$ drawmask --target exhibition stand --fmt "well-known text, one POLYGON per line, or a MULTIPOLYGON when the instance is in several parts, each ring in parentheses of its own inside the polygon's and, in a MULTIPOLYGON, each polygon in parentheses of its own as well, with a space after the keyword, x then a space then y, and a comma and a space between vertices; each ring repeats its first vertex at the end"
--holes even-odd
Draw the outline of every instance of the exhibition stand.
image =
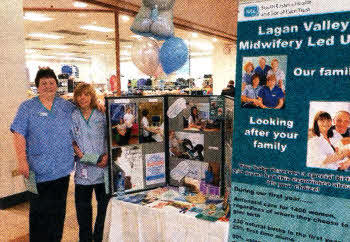
POLYGON ((109 180, 109 191, 112 196, 108 207, 104 233, 106 241, 144 241, 145 239, 153 241, 223 241, 227 240, 228 230, 230 175, 230 165, 232 150, 232 142, 233 98, 221 96, 173 96, 120 97, 109 97, 105 98, 108 131, 108 150, 110 159, 109 180))

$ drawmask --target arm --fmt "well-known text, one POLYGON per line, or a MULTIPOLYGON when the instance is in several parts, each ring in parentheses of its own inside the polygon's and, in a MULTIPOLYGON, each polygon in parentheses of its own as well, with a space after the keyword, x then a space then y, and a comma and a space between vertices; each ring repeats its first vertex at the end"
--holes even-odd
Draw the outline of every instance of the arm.
POLYGON ((80 159, 84 156, 83 152, 82 152, 75 141, 73 141, 73 148, 75 153, 79 158, 80 159))
POLYGON ((261 97, 258 97, 258 106, 265 109, 268 108, 268 107, 263 104, 263 101, 261 97))
POLYGON ((350 155, 350 149, 345 149, 340 151, 327 156, 326 159, 323 160, 322 163, 324 165, 336 162, 337 161, 341 160, 350 155))
POLYGON ((101 168, 106 167, 108 162, 108 156, 107 154, 103 154, 100 162, 97 163, 97 166, 101 168))
POLYGON ((241 101, 244 102, 253 102, 255 105, 258 101, 258 100, 253 98, 249 98, 246 96, 242 95, 241 97, 241 101))
POLYGON ((283 91, 283 80, 281 79, 279 80, 278 81, 278 85, 283 91))
POLYGON ((283 98, 281 98, 278 100, 278 104, 275 108, 275 109, 279 109, 283 106, 284 102, 283 98))
POLYGON ((242 83, 242 93, 243 91, 244 90, 246 86, 246 82, 244 80, 242 83))
POLYGON ((24 136, 16 132, 14 132, 13 140, 16 153, 17 161, 17 168, 18 172, 26 178, 29 178, 29 167, 27 159, 26 150, 26 141, 24 136))

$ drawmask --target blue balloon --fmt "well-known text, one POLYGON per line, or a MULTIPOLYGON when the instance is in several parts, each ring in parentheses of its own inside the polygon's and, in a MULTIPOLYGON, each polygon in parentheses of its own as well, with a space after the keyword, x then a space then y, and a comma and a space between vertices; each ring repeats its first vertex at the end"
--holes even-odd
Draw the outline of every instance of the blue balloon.
POLYGON ((177 37, 172 37, 174 38, 170 38, 165 41, 160 49, 159 54, 159 59, 162 66, 163 70, 166 74, 169 74, 181 68, 186 62, 188 58, 188 49, 185 43, 182 39, 177 37))

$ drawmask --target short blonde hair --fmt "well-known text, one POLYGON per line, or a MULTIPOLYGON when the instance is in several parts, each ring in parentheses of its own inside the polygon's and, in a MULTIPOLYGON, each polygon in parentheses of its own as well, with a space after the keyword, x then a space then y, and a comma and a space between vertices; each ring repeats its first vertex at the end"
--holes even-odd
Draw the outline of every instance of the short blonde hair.
POLYGON ((252 70, 254 70, 254 66, 252 62, 248 61, 244 66, 244 70, 247 72, 248 71, 248 67, 251 66, 252 66, 252 70))
POLYGON ((85 83, 80 83, 74 90, 74 94, 73 99, 75 104, 79 107, 79 105, 77 101, 77 98, 83 94, 85 92, 86 92, 90 95, 91 99, 90 107, 93 109, 93 108, 97 108, 97 102, 98 104, 97 97, 96 93, 94 89, 91 84, 85 83))
POLYGON ((271 60, 271 66, 273 62, 275 62, 279 63, 279 61, 275 58, 271 60))

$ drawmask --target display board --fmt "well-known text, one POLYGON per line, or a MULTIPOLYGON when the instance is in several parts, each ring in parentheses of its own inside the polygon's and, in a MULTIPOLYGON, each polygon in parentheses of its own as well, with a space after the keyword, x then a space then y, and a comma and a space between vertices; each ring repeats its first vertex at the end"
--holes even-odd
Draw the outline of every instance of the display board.
POLYGON ((233 139, 233 129, 234 107, 234 99, 231 97, 225 97, 224 102, 225 100, 225 106, 224 104, 225 109, 224 126, 223 142, 224 162, 223 169, 222 174, 223 172, 223 180, 224 178, 222 193, 223 191, 224 197, 224 202, 226 206, 229 205, 230 201, 231 184, 232 168, 232 161, 233 139))
POLYGON ((320 0, 279 0, 273 1, 242 2, 239 6, 237 50, 237 96, 241 101, 235 101, 234 135, 233 158, 232 162, 233 174, 232 181, 230 241, 348 241, 350 237, 349 227, 348 206, 350 196, 349 155, 348 141, 342 136, 349 136, 348 127, 350 123, 350 85, 349 78, 350 72, 347 64, 350 40, 349 2, 337 0, 332 1, 320 0))
POLYGON ((135 97, 133 98, 106 98, 106 102, 108 125, 108 142, 110 158, 110 180, 111 194, 115 193, 120 171, 124 178, 125 192, 133 192, 161 186, 166 184, 165 171, 165 149, 164 126, 164 97, 135 97))
POLYGON ((135 192, 167 185, 192 187, 195 191, 210 195, 218 196, 222 195, 223 167, 224 156, 223 147, 223 140, 225 116, 225 98, 220 96, 150 96, 146 97, 111 97, 105 99, 107 112, 108 128, 108 148, 110 156, 110 194, 116 194, 119 185, 120 176, 124 177, 125 192, 135 192))
POLYGON ((168 101, 169 109, 168 113, 169 121, 169 169, 170 173, 169 184, 175 186, 180 186, 185 183, 189 183, 205 194, 220 195, 222 162, 223 158, 222 153, 222 121, 224 117, 224 101, 223 97, 215 96, 169 96, 168 101))

